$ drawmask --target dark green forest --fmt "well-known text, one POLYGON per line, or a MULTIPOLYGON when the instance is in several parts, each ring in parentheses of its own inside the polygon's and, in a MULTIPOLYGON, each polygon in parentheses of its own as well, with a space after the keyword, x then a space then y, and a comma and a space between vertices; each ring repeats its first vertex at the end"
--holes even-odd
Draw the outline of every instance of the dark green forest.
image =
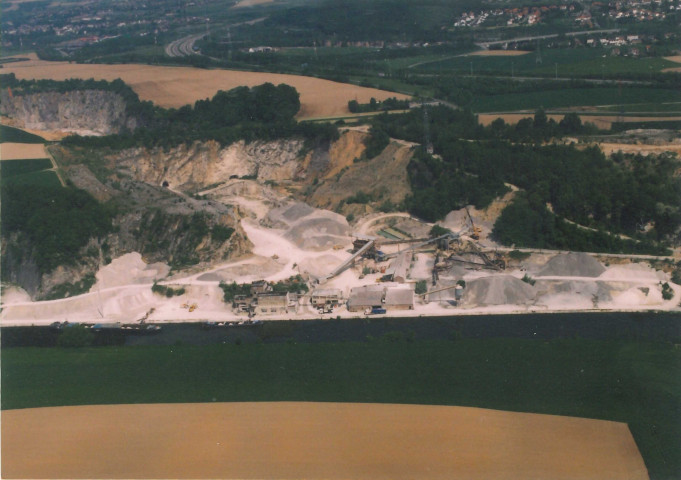
POLYGON ((89 137, 71 136, 63 140, 64 145, 83 145, 93 147, 108 147, 118 149, 136 146, 154 146, 169 147, 201 140, 215 140, 226 146, 238 140, 252 141, 258 139, 265 140, 298 136, 314 141, 335 139, 337 135, 337 127, 327 124, 298 123, 294 118, 300 108, 299 95, 295 88, 284 84, 276 86, 269 82, 255 87, 238 87, 228 91, 218 91, 212 99, 199 100, 193 106, 189 105, 176 109, 164 109, 156 107, 153 122, 149 125, 127 133, 102 137, 89 137))
POLYGON ((100 238, 112 231, 113 212, 107 207, 99 203, 86 192, 72 187, 50 186, 26 183, 22 184, 3 184, 1 192, 2 235, 5 240, 13 236, 18 236, 18 240, 8 244, 9 255, 3 255, 3 273, 8 272, 6 261, 19 261, 23 258, 32 257, 41 273, 49 272, 57 266, 71 264, 79 257, 78 253, 88 242, 91 237, 100 238))
MULTIPOLYGON (((407 168, 413 193, 405 201, 406 207, 413 214, 430 221, 440 220, 450 211, 471 204, 482 209, 510 189, 506 184, 515 185, 525 192, 500 219, 495 229, 496 238, 506 244, 602 251, 660 252, 666 250, 656 245, 675 233, 681 224, 681 180, 673 174, 678 167, 678 160, 666 155, 629 158, 619 154, 608 159, 597 147, 581 148, 543 143, 550 138, 589 131, 574 114, 569 114, 560 122, 548 121, 543 110, 511 127, 499 119, 487 127, 481 126, 470 111, 428 106, 428 129, 435 156, 419 148, 407 168), (638 241, 624 240, 604 232, 636 236, 638 241), (593 230, 565 223, 563 218, 593 230), (646 225, 654 225, 646 234, 642 233, 646 225)), ((389 136, 419 143, 425 142, 423 109, 415 109, 404 115, 380 115, 374 119, 373 130, 386 132, 389 136)))

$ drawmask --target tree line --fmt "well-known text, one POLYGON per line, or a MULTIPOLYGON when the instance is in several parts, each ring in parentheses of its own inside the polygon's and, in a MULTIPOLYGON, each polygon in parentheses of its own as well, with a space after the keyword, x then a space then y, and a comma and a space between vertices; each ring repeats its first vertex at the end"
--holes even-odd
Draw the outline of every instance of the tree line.
MULTIPOLYGON (((495 235, 506 244, 530 245, 528 234, 534 236, 533 246, 590 249, 597 251, 609 248, 637 251, 647 244, 647 251, 655 251, 654 244, 674 236, 681 225, 681 180, 674 173, 679 165, 672 156, 629 157, 622 155, 607 157, 596 147, 581 148, 571 145, 545 144, 547 139, 575 133, 583 133, 585 129, 574 115, 567 114, 561 122, 548 121, 543 111, 514 126, 498 121, 487 127, 480 126, 472 112, 440 106, 428 109, 429 131, 435 155, 431 155, 422 148, 417 150, 408 166, 409 179, 413 193, 405 199, 405 206, 413 214, 430 221, 440 220, 450 211, 471 204, 482 209, 509 190, 508 184, 516 185, 524 191, 495 229, 495 235), (625 242, 620 237, 597 234, 593 230, 625 234, 647 242, 625 242), (584 229, 561 221, 565 219, 594 230, 584 229), (540 236, 537 229, 546 231, 540 236)), ((425 143, 424 112, 420 108, 401 115, 380 115, 374 119, 374 128, 383 130, 392 137, 420 143, 425 143)))

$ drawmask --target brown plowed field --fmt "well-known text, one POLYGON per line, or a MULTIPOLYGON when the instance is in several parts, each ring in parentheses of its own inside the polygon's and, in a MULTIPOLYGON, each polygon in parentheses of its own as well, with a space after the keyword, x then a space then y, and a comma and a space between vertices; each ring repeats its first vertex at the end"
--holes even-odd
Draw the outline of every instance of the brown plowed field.
POLYGON ((646 468, 626 424, 595 420, 458 407, 366 404, 308 403, 231 403, 85 406, 2 411, 2 478, 220 478, 429 479, 608 480, 648 479, 646 468))
POLYGON ((211 98, 218 90, 227 90, 240 86, 253 86, 268 82, 275 84, 285 83, 295 87, 300 94, 301 109, 297 117, 304 118, 329 117, 349 114, 348 101, 353 100, 367 104, 372 96, 380 101, 392 96, 402 99, 410 97, 401 94, 309 77, 292 75, 223 70, 211 70, 188 67, 167 67, 131 64, 117 65, 71 64, 64 62, 49 62, 38 60, 34 55, 30 61, 13 63, 4 65, 3 73, 13 73, 20 79, 46 79, 63 80, 71 78, 114 80, 120 78, 133 88, 142 100, 149 100, 163 107, 177 108, 201 99, 211 98))
POLYGON ((0 144, 0 160, 32 159, 48 158, 45 149, 44 144, 35 144, 13 143, 8 142, 0 144))

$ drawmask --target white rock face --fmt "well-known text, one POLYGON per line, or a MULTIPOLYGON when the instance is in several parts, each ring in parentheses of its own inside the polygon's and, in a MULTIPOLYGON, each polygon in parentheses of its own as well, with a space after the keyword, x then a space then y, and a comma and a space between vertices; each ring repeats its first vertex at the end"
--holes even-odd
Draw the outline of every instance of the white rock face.
POLYGON ((26 128, 38 130, 59 130, 94 135, 105 135, 118 133, 124 129, 134 130, 138 125, 138 120, 127 115, 125 99, 114 92, 95 90, 83 90, 66 92, 47 92, 24 95, 15 95, 11 97, 5 90, 0 95, 0 113, 16 120, 26 128))
POLYGON ((223 148, 215 141, 197 142, 191 145, 181 145, 168 150, 156 148, 149 150, 138 148, 127 150, 118 155, 115 161, 119 167, 126 167, 137 180, 159 185, 166 181, 173 188, 181 190, 196 190, 226 182, 232 178, 250 176, 262 181, 269 180, 277 181, 294 179, 300 166, 299 156, 304 142, 299 140, 282 140, 267 142, 258 141, 247 144, 242 140, 223 148))

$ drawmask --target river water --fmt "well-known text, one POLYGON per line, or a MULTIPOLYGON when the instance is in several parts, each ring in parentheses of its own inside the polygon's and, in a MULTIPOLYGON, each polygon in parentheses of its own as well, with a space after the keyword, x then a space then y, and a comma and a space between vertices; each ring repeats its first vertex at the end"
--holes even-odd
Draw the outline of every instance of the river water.
MULTIPOLYGON (((657 341, 681 343, 681 313, 621 312, 587 312, 580 313, 525 314, 403 318, 370 317, 362 319, 274 321, 252 326, 214 327, 195 323, 163 324, 160 332, 146 335, 109 331, 95 333, 94 345, 168 345, 179 344, 204 345, 218 343, 271 343, 284 342, 309 343, 347 341, 365 341, 369 339, 386 338, 422 340, 464 338, 485 338, 568 339, 572 338, 657 341)), ((54 346, 60 331, 46 327, 5 327, 1 329, 2 348, 9 348, 19 346, 54 346)))

